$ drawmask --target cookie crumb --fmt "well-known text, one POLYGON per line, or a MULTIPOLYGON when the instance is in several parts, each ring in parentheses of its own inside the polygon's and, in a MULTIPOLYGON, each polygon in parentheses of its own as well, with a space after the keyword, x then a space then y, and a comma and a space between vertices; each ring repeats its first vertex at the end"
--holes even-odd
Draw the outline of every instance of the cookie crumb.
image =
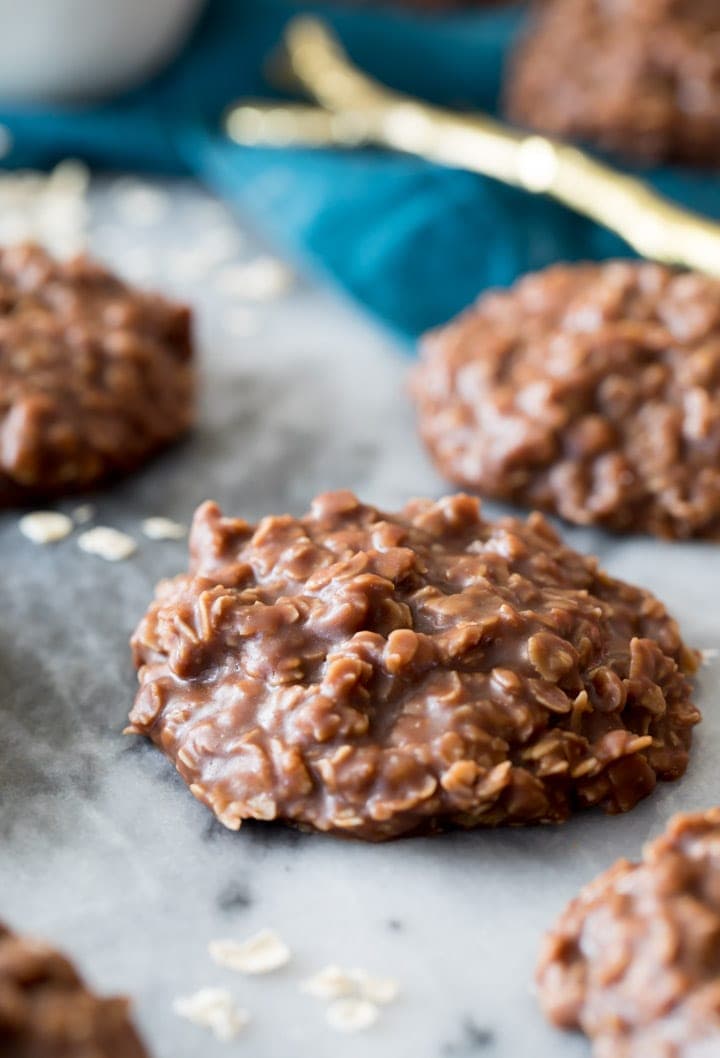
POLYGON ((244 974, 253 975, 269 973, 287 964, 291 956, 291 951, 274 930, 264 929, 241 943, 231 939, 222 939, 211 941, 208 947, 210 956, 217 965, 244 974))
POLYGON ((176 998, 173 1003, 173 1011, 178 1015, 201 1027, 210 1029, 218 1040, 227 1041, 233 1040, 250 1021, 249 1013, 236 1005, 229 991, 220 988, 206 987, 189 996, 176 998))
POLYGON ((67 516, 59 512, 47 511, 36 511, 23 516, 20 520, 19 527, 22 534, 34 543, 40 545, 45 545, 56 542, 67 537, 72 531, 74 522, 67 516))
POLYGON ((187 527, 168 518, 160 516, 153 516, 145 519, 142 523, 142 531, 144 535, 153 540, 178 540, 184 538, 187 534, 187 527))
POLYGON ((113 528, 109 527, 98 526, 82 534, 78 539, 78 546, 85 552, 110 561, 120 561, 128 558, 136 551, 137 546, 132 537, 113 528))
POLYGON ((720 649, 716 648, 706 648, 700 650, 701 664, 705 666, 711 665, 714 662, 720 657, 720 649))
POLYGON ((326 1013, 326 1022, 332 1028, 341 1032, 352 1033, 368 1029, 376 1022, 379 1015, 378 1006, 366 1000, 351 997, 337 999, 328 1006, 326 1013))

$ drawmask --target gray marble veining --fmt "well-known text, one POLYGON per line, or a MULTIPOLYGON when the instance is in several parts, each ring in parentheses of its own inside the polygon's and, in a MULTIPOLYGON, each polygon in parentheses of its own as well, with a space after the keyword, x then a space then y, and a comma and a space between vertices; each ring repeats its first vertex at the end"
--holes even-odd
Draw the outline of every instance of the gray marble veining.
MULTIPOLYGON (((297 834, 277 826, 247 825, 237 835, 224 830, 189 794, 170 766, 149 744, 121 736, 135 683, 126 643, 159 578, 184 568, 185 543, 143 541, 138 534, 141 518, 158 513, 186 522, 198 501, 215 497, 227 511, 250 517, 283 510, 299 512, 319 490, 348 485, 369 500, 393 508, 411 496, 444 491, 417 442, 403 386, 409 360, 389 338, 333 292, 300 282, 281 300, 253 307, 261 323, 256 334, 238 338, 227 328, 227 304, 211 281, 176 283, 166 265, 196 216, 200 193, 184 186, 172 190, 172 216, 154 230, 124 231, 113 214, 112 188, 105 182, 94 189, 94 246, 111 260, 143 262, 156 285, 191 296, 197 307, 204 378, 201 424, 193 437, 134 478, 95 498, 99 522, 128 530, 141 541, 133 559, 113 565, 81 553, 73 538, 43 549, 20 536, 15 513, 0 517, 0 785, 0 915, 19 928, 49 937, 73 954, 95 985, 132 994, 143 1031, 158 1058, 215 1058, 241 1052, 257 1058, 446 1058, 579 1058, 590 1053, 585 1042, 546 1027, 531 994, 531 978, 540 933, 578 887, 620 855, 634 856, 674 811, 720 802, 720 662, 711 662, 701 673, 697 698, 705 715, 687 778, 665 786, 629 815, 610 819, 592 812, 561 827, 451 835, 377 847, 297 834), (322 1004, 298 993, 300 979, 329 962, 358 966, 399 979, 403 997, 364 1035, 340 1037, 325 1025, 322 1004), (214 936, 245 936, 268 924, 279 931, 295 952, 292 964, 268 978, 245 979, 212 966, 206 945, 214 936), (172 999, 207 984, 225 984, 254 1015, 249 1030, 233 1044, 216 1043, 205 1031, 176 1019, 172 999)), ((565 531, 576 547, 598 552, 611 572, 652 588, 677 615, 688 640, 703 649, 720 646, 720 553, 715 546, 616 539, 586 531, 565 531)), ((244 256, 259 252, 249 235, 244 256)))

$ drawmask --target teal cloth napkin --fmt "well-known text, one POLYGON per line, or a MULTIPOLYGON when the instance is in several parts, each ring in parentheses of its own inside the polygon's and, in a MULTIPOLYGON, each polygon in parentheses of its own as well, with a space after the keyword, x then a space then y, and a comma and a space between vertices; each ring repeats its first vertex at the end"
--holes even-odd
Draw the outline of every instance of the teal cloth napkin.
MULTIPOLYGON (((445 105, 497 111, 503 61, 525 15, 521 6, 442 18, 396 10, 368 10, 321 3, 300 4, 286 0, 211 0, 188 45, 168 69, 141 88, 94 108, 0 108, 0 121, 10 129, 14 145, 3 165, 48 167, 68 155, 83 158, 93 167, 196 176, 244 212, 282 251, 341 286, 406 339, 452 316, 489 285, 506 285, 523 272, 555 261, 605 257, 628 253, 619 239, 558 205, 469 173, 442 169, 418 159, 374 150, 360 152, 250 149, 231 145, 220 132, 219 117, 227 104, 244 95, 272 94, 262 75, 262 60, 279 40, 286 21, 300 10, 319 12, 333 24, 353 58, 390 85, 445 105)), ((702 212, 720 218, 720 182, 716 174, 665 169, 646 174, 660 190, 702 212)))

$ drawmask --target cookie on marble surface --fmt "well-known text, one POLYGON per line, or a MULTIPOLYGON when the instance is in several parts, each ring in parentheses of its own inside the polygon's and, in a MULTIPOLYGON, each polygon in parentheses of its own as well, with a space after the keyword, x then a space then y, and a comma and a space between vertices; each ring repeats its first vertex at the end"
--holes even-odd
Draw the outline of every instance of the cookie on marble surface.
POLYGON ((90 991, 67 959, 45 943, 17 935, 0 924, 0 1053, 6 1058, 147 1058, 147 1053, 130 1020, 127 1000, 120 998, 100 998, 90 991))
POLYGON ((417 406, 421 434, 440 471, 454 482, 487 495, 547 510, 577 524, 602 526, 617 531, 644 531, 668 538, 720 537, 720 281, 648 263, 619 262, 558 266, 525 277, 508 290, 487 292, 472 308, 425 338, 411 386, 417 406))
POLYGON ((573 810, 597 804, 611 814, 630 809, 662 779, 677 779, 686 769, 692 726, 699 720, 686 678, 698 662, 659 601, 643 590, 609 578, 592 559, 568 549, 540 514, 491 522, 483 518, 478 499, 463 495, 411 502, 397 514, 385 513, 342 491, 318 496, 305 517, 266 517, 256 525, 224 516, 214 502, 198 508, 191 533, 189 573, 163 582, 132 640, 140 685, 127 730, 150 737, 174 763, 191 790, 228 827, 236 830, 244 819, 275 820, 374 841, 439 829, 564 820, 573 810))
POLYGON ((557 1026, 584 1031, 592 1040, 594 1058, 707 1058, 720 1052, 720 809, 714 808, 706 812, 675 816, 662 836, 647 845, 640 864, 622 860, 584 888, 545 939, 537 971, 540 1002, 548 1018, 557 1026))
POLYGON ((60 263, 39 246, 23 245, 0 250, 0 507, 84 489, 137 468, 187 430, 193 420, 194 394, 190 313, 188 308, 131 288, 100 266, 83 257, 60 263))
POLYGON ((674 159, 693 164, 720 165, 720 4, 713 0, 549 0, 537 6, 535 23, 510 62, 506 82, 506 103, 509 116, 520 124, 566 138, 577 139, 648 161, 674 159))

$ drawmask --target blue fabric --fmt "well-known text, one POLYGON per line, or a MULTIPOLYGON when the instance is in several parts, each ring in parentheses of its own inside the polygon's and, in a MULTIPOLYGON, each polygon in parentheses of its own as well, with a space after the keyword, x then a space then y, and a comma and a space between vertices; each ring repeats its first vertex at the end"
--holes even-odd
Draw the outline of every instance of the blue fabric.
MULTIPOLYGON (((349 152, 250 149, 233 146, 219 132, 219 117, 228 103, 243 95, 272 94, 262 75, 262 61, 279 39, 285 22, 301 8, 322 14, 335 26, 353 58, 387 83, 441 104, 497 110, 503 58, 523 19, 520 8, 448 17, 414 15, 407 12, 358 10, 320 3, 299 5, 291 0, 211 0, 186 50, 166 71, 141 88, 93 109, 0 110, 0 121, 9 127, 15 144, 4 165, 48 167, 65 156, 81 157, 96 167, 195 175, 251 217, 281 250, 339 284, 406 338, 450 317, 489 285, 506 285, 522 272, 557 261, 604 257, 628 252, 617 238, 555 204, 465 172, 444 170, 417 159, 377 151, 349 152)), ((720 182, 715 174, 666 169, 648 174, 660 190, 706 214, 720 217, 720 182)))

